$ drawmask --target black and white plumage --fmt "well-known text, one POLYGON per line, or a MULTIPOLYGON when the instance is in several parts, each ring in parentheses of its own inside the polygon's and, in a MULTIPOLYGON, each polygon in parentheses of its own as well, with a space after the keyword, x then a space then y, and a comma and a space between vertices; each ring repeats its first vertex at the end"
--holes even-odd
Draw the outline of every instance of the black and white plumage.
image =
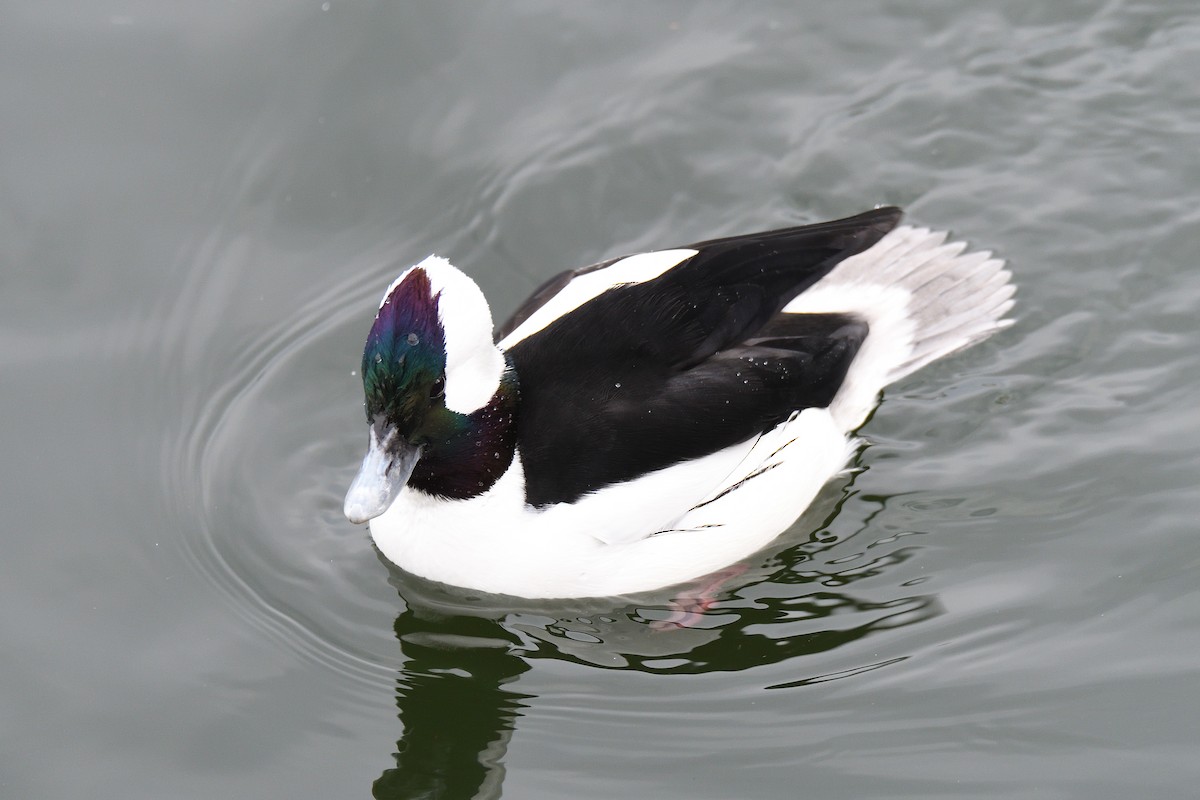
POLYGON ((492 338, 487 302, 472 280, 434 256, 404 272, 389 288, 369 338, 363 364, 372 447, 345 501, 348 518, 370 522, 375 543, 389 560, 424 577, 487 591, 533 597, 613 595, 641 591, 684 581, 728 565, 764 546, 802 513, 823 484, 843 467, 852 449, 848 435, 864 422, 884 385, 1004 328, 1014 289, 1001 261, 945 242, 945 234, 898 225, 901 211, 884 207, 848 219, 723 239, 617 259, 558 276, 539 289, 492 338))

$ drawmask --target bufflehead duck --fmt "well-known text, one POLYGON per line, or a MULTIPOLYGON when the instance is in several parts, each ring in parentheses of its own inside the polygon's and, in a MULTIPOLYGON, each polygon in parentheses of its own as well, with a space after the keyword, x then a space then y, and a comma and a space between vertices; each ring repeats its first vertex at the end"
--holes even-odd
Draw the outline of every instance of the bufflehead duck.
POLYGON ((1015 289, 1002 261, 924 228, 898 227, 902 211, 886 206, 842 220, 725 238, 618 258, 556 276, 536 291, 494 335, 491 311, 478 285, 444 259, 432 256, 406 270, 387 289, 366 342, 361 366, 371 444, 345 499, 345 515, 354 523, 370 522, 370 532, 383 555, 401 568, 429 579, 488 592, 540 598, 621 595, 682 583, 734 563, 768 544, 803 512, 826 481, 842 470, 857 444, 850 434, 864 423, 884 387, 934 360, 976 343, 1007 326, 1015 289))

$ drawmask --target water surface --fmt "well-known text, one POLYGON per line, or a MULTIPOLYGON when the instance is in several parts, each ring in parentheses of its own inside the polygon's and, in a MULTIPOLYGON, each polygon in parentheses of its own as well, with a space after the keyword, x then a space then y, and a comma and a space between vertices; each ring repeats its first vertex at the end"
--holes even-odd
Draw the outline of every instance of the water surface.
POLYGON ((1200 780, 1200 627, 1195 326, 1200 180, 1200 14, 1187 2, 755 4, 398 4, 350 1, 225 3, 9 2, 0 31, 0 492, 5 555, 0 560, 0 795, 17 798, 406 797, 959 798, 1187 798, 1200 780), (672 592, 614 601, 523 603, 435 586, 389 569, 339 507, 366 440, 356 366, 378 295, 401 267, 437 251, 477 278, 501 318, 550 274, 617 254, 853 213, 883 202, 903 205, 915 223, 943 227, 1008 259, 1020 288, 1015 328, 890 387, 854 466, 689 629, 670 626, 672 592))

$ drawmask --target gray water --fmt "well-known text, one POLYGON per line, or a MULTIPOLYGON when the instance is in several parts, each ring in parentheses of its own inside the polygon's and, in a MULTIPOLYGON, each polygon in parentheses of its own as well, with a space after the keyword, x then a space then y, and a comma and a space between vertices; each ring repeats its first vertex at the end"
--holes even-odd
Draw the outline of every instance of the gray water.
POLYGON ((13 0, 0 11, 0 798, 219 798, 490 797, 537 798, 1185 798, 1200 786, 1200 629, 1195 310, 1200 293, 1200 13, 1193 2, 561 3, 189 2, 13 0), (1008 259, 1020 288, 1014 329, 889 388, 855 466, 690 629, 666 627, 672 593, 607 602, 523 603, 430 585, 388 568, 339 507, 366 440, 356 366, 378 295, 398 270, 436 250, 478 279, 500 319, 548 275, 609 256, 858 212, 880 202, 904 205, 912 222, 944 228, 1008 259))

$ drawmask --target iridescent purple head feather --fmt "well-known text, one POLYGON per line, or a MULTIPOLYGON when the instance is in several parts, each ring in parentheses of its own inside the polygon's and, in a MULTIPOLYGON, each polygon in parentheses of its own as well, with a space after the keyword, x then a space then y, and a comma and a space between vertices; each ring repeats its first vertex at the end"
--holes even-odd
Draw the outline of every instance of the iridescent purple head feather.
POLYGON ((425 269, 414 267, 398 282, 383 301, 367 339, 363 354, 362 371, 368 421, 381 416, 398 425, 402 433, 418 411, 417 403, 436 393, 446 369, 445 335, 439 318, 438 307, 440 293, 435 294, 425 269))

